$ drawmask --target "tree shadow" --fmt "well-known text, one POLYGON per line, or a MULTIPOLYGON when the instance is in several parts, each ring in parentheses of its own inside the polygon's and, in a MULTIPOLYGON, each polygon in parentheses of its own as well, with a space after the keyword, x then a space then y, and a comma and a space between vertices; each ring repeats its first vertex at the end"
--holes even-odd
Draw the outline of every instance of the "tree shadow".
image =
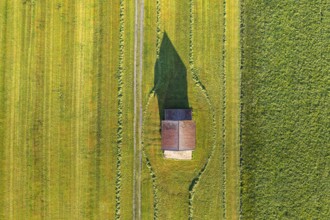
POLYGON ((164 32, 158 59, 156 60, 154 72, 154 91, 157 96, 159 109, 159 113, 160 121, 164 119, 164 109, 186 109, 190 108, 188 99, 187 90, 187 70, 184 64, 169 38, 166 32, 164 32))

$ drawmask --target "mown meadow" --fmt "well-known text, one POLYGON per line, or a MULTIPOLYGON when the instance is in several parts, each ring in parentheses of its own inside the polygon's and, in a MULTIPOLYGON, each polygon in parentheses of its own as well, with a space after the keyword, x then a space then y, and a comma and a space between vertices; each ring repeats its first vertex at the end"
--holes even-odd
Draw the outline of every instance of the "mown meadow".
POLYGON ((244 0, 242 4, 242 109, 242 143, 241 150, 242 182, 241 187, 242 219, 328 219, 330 215, 330 99, 329 93, 330 77, 330 40, 330 7, 329 2, 320 0, 312 1, 305 0, 293 1, 266 1, 244 0))
POLYGON ((73 1, 69 0, 45 1, 28 0, 18 1, 2 0, 0 4, 0 219, 239 219, 328 219, 330 215, 330 100, 329 92, 330 78, 330 30, 330 3, 324 0, 259 1, 255 0, 230 1, 164 0, 147 1, 107 0, 73 1), (160 124, 165 108, 192 108, 198 136, 192 161, 165 160, 161 148, 160 124))
POLYGON ((0 1, 0 164, 0 219, 131 219, 133 214, 132 210, 133 180, 133 114, 133 89, 131 85, 133 65, 133 35, 134 3, 130 1, 73 1, 69 0, 47 1, 6 1, 0 1))
POLYGON ((224 24, 224 7, 223 2, 209 1, 160 1, 146 2, 145 9, 144 67, 143 78, 143 106, 144 110, 143 131, 143 143, 144 161, 142 177, 142 219, 184 219, 189 218, 214 219, 221 219, 224 215, 224 154, 223 150, 224 84, 223 58, 224 24), (164 160, 161 149, 160 122, 165 108, 192 108, 197 127, 197 146, 191 161, 164 160))

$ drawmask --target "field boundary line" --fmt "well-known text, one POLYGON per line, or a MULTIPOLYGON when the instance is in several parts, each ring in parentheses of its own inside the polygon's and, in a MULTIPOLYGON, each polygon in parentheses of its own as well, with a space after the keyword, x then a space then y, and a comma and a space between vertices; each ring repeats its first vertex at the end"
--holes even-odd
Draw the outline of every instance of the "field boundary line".
POLYGON ((225 50, 226 34, 226 0, 223 0, 223 17, 224 15, 223 24, 224 28, 223 29, 223 34, 222 45, 223 43, 222 58, 223 59, 222 66, 223 71, 222 78, 223 82, 222 87, 223 85, 222 92, 223 94, 222 111, 223 116, 222 117, 222 164, 223 168, 222 173, 223 177, 222 188, 222 197, 223 219, 225 219, 226 215, 226 153, 225 151, 226 147, 225 136, 226 134, 225 129, 226 131, 225 125, 225 121, 226 101, 226 78, 225 69, 226 55, 225 50))
MULTIPOLYGON (((28 69, 28 73, 29 77, 32 77, 33 73, 32 68, 33 64, 32 57, 32 47, 33 49, 32 42, 32 37, 33 33, 31 28, 33 24, 32 20, 33 12, 31 6, 29 12, 32 13, 28 15, 31 17, 31 18, 27 25, 26 30, 29 36, 28 41, 28 47, 27 51, 28 51, 27 55, 28 59, 27 63, 28 63, 27 67, 28 69)), ((31 171, 27 177, 29 186, 32 190, 34 188, 33 183, 30 182, 29 179, 32 175, 33 177, 33 171, 31 171)), ((33 99, 33 90, 31 85, 29 88, 30 103, 33 99)), ((27 147, 29 151, 31 150, 31 146, 29 142, 28 141, 27 147)), ((32 159, 31 161, 27 160, 28 162, 28 166, 32 166, 32 159)), ((32 123, 33 119, 29 118, 28 122, 32 123)), ((28 210, 29 212, 27 216, 31 215, 32 211, 28 210)), ((27 131, 27 135, 30 135, 29 131, 28 133, 27 131)), ((30 196, 33 195, 32 191, 30 195, 30 196)), ((34 105, 31 105, 31 109, 32 107, 34 105)))
MULTIPOLYGON (((81 146, 81 135, 83 132, 84 124, 84 115, 85 111, 84 105, 82 101, 85 98, 86 94, 84 93, 83 86, 86 79, 84 73, 84 69, 87 64, 85 64, 86 60, 86 52, 82 50, 84 49, 83 42, 87 39, 86 27, 84 22, 86 17, 86 9, 81 2, 78 5, 78 11, 77 11, 79 19, 78 20, 77 36, 78 46, 76 46, 76 53, 77 57, 76 70, 77 75, 76 84, 76 94, 77 92, 76 101, 76 130, 76 141, 75 139, 76 147, 76 193, 76 218, 81 218, 83 214, 82 212, 83 206, 81 199, 83 192, 83 188, 84 184, 81 183, 81 179, 85 176, 82 172, 83 164, 82 162, 84 158, 81 155, 80 151, 82 150, 81 146)), ((60 150, 58 146, 57 151, 60 150)))
POLYGON ((141 219, 141 210, 142 206, 141 202, 141 184, 142 164, 142 147, 141 143, 142 139, 142 134, 143 114, 142 91, 143 87, 142 88, 143 76, 143 53, 144 33, 144 0, 140 0, 140 49, 139 54, 140 58, 139 71, 139 146, 138 150, 139 154, 139 164, 138 162, 139 168, 139 175, 138 188, 139 192, 138 196, 138 211, 139 211, 138 215, 138 219, 141 219))
MULTIPOLYGON (((1 76, 0 83, 0 101, 2 104, 0 107, 0 130, 1 134, 0 139, 0 156, 1 160, 0 167, 0 172, 3 172, 6 168, 6 141, 6 129, 6 112, 7 108, 5 100, 6 100, 6 77, 7 61, 6 59, 8 52, 6 48, 7 47, 8 29, 8 4, 7 0, 1 5, 5 10, 3 15, 3 19, 2 23, 3 25, 1 28, 2 33, 4 33, 0 38, 1 39, 0 44, 0 53, 1 57, 0 64, 0 72, 1 76)), ((1 188, 1 194, 0 199, 2 200, 0 203, 0 218, 5 218, 5 204, 6 200, 5 197, 6 193, 4 193, 1 188)), ((4 188, 7 186, 6 181, 7 177, 4 173, 1 176, 1 182, 0 186, 4 188)))
POLYGON ((133 200, 132 205, 133 205, 132 209, 133 213, 133 219, 135 219, 136 213, 136 187, 137 183, 136 170, 136 163, 137 149, 136 144, 137 140, 136 135, 136 124, 137 118, 136 114, 137 110, 137 100, 136 102, 137 96, 137 67, 137 42, 138 16, 138 9, 137 11, 138 4, 138 0, 135 0, 135 4, 134 11, 135 9, 134 20, 134 58, 133 75, 134 81, 133 79, 134 89, 134 101, 133 126, 133 146, 134 150, 133 169, 133 200))
MULTIPOLYGON (((240 184, 239 182, 240 190, 239 206, 239 210, 240 220, 242 217, 242 197, 243 193, 242 170, 243 165, 242 148, 242 133, 243 113, 243 99, 242 92, 241 92, 240 97, 241 101, 240 102, 240 120, 239 118, 240 124, 240 132, 239 136, 240 140, 240 153, 239 158, 240 156, 240 162, 239 166, 240 166, 239 174, 240 184)), ((244 43, 245 37, 244 39, 245 31, 245 19, 243 13, 241 12, 246 10, 244 8, 245 0, 240 0, 240 68, 241 72, 243 71, 244 61, 244 43)), ((240 80, 240 91, 243 91, 242 90, 242 80, 240 80)), ((241 74, 239 78, 242 78, 241 74)))

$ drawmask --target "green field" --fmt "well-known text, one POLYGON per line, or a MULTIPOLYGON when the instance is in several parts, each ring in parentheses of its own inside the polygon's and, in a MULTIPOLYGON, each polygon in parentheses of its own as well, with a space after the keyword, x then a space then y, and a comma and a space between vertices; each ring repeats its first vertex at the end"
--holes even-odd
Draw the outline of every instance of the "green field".
POLYGON ((215 1, 177 0, 91 0, 87 1, 67 0, 13 0, 1 0, 0 5, 0 219, 161 219, 327 219, 330 215, 330 146, 329 47, 330 4, 323 0, 258 1, 254 0, 215 1), (161 135, 160 124, 166 108, 191 108, 196 122, 197 141, 192 161, 165 160, 161 148, 161 135))
MULTIPOLYGON (((225 72, 225 2, 217 1, 170 1, 160 0, 151 2, 119 0, 115 1, 101 1, 93 0, 86 2, 64 0, 54 1, 7 1, 0 2, 1 51, 0 76, 0 129, 1 158, 0 219, 184 219, 188 218, 217 219, 240 215, 236 205, 232 209, 229 200, 239 201, 239 188, 237 184, 239 176, 237 161, 229 158, 238 158, 237 146, 235 133, 233 142, 228 141, 229 147, 225 147, 225 110, 226 102, 225 75, 236 77, 240 74, 237 70, 225 72), (197 148, 191 161, 164 160, 160 148, 160 122, 165 108, 193 108, 193 119, 197 122, 197 148), (233 175, 226 184, 226 170, 227 157, 233 175)), ((237 67, 235 56, 239 56, 238 49, 226 62, 237 67)), ((238 118, 240 112, 236 110, 226 116, 238 118)), ((229 46, 238 43, 239 38, 235 38, 229 46)), ((236 12, 235 25, 240 23, 236 12)), ((235 28, 227 34, 234 34, 235 28)), ((237 120, 234 126, 239 127, 237 120)))
POLYGON ((1 153, 0 178, 0 219, 109 219, 114 218, 116 213, 124 219, 132 218, 133 151, 131 147, 133 142, 133 126, 131 122, 133 117, 133 88, 129 86, 133 79, 131 74, 133 54, 131 50, 134 36, 129 34, 133 28, 130 21, 134 20, 134 4, 129 1, 90 1, 86 3, 66 0, 52 1, 0 1, 0 57, 0 101, 1 105, 0 116, 0 147, 1 153), (122 156, 118 155, 119 148, 122 156))
POLYGON ((243 7, 243 57, 242 80, 242 94, 243 100, 242 117, 242 213, 243 219, 328 219, 330 215, 330 144, 330 98, 329 94, 330 76, 329 56, 330 52, 329 42, 330 36, 329 28, 330 18, 329 1, 310 1, 306 0, 294 1, 265 1, 245 0, 243 7))
POLYGON ((223 77, 223 38, 224 32, 223 3, 214 1, 204 2, 186 0, 182 1, 169 1, 161 0, 154 2, 146 2, 145 21, 143 93, 144 101, 143 146, 146 160, 150 163, 148 168, 143 169, 144 173, 151 172, 154 176, 150 178, 145 174, 141 197, 145 199, 142 212, 143 219, 148 219, 154 216, 160 219, 185 219, 189 217, 205 219, 211 218, 220 219, 224 216, 224 191, 223 138, 223 104, 224 100, 223 77), (197 125, 197 147, 192 161, 183 161, 165 160, 160 150, 160 122, 165 108, 193 108, 193 117, 197 125), (153 189, 149 188, 153 181, 153 189), (153 193, 153 197, 147 196, 153 193))

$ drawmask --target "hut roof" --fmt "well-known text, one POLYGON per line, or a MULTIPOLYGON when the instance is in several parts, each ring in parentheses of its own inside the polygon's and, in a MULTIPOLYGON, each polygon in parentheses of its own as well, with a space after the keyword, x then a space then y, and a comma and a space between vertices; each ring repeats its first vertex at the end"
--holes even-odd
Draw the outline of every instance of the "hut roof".
POLYGON ((177 120, 175 121, 184 120, 192 120, 192 110, 190 109, 165 109, 165 120, 177 120))
POLYGON ((179 148, 179 130, 178 121, 162 121, 162 149, 167 150, 176 150, 176 152, 179 148))
POLYGON ((191 120, 176 121, 164 120, 166 121, 162 121, 162 149, 164 150, 177 151, 189 150, 193 150, 195 149, 196 135, 196 129, 195 122, 191 120))
POLYGON ((195 148, 195 143, 196 129, 195 122, 191 120, 186 120, 184 121, 179 121, 179 150, 194 150, 195 148))

